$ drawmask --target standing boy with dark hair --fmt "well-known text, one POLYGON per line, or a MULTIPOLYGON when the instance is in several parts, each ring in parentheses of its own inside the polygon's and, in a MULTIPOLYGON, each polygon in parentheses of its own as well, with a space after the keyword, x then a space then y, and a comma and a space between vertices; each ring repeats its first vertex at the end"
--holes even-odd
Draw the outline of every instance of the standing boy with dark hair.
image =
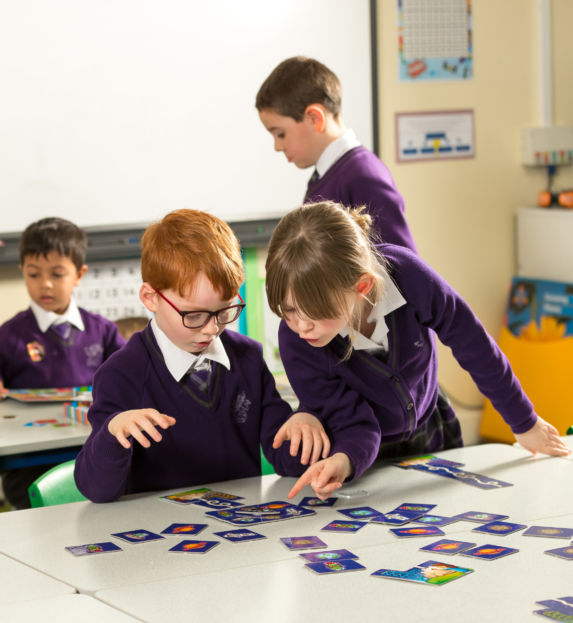
POLYGON ((403 198, 397 189, 390 173, 377 156, 361 145, 353 131, 346 128, 341 115, 341 85, 336 75, 327 67, 315 59, 299 56, 282 61, 266 79, 257 93, 255 104, 263 124, 273 137, 275 150, 284 152, 287 159, 299 168, 315 167, 304 198, 304 203, 322 200, 330 200, 351 207, 364 205, 373 218, 375 229, 384 242, 401 245, 416 251, 415 242, 405 219, 403 198))
MULTIPOLYGON (((19 313, 0 327, 0 393, 5 395, 9 389, 53 388, 91 385, 94 373, 98 366, 125 343, 114 323, 98 315, 79 308, 73 297, 73 290, 80 282, 87 269, 86 262, 87 239, 84 231, 64 218, 48 217, 33 223, 23 232, 20 242, 20 266, 31 301, 29 308, 19 313)), ((9 471, 3 478, 3 486, 9 502, 18 509, 28 507, 27 486, 51 466, 40 466, 9 471)))

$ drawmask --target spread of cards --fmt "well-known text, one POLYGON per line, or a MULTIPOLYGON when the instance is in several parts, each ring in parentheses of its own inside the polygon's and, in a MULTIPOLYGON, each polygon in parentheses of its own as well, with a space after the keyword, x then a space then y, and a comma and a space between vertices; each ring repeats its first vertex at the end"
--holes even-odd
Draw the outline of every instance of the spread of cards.
MULTIPOLYGON (((543 553, 566 560, 573 560, 573 528, 541 525, 527 525, 510 521, 507 515, 472 510, 451 516, 435 514, 435 504, 405 502, 390 511, 383 511, 367 506, 332 509, 337 514, 321 528, 322 538, 315 534, 280 537, 279 542, 300 557, 304 567, 317 574, 338 574, 346 572, 367 570, 355 553, 345 548, 330 549, 326 541, 328 533, 346 533, 348 537, 368 526, 370 530, 384 526, 399 539, 438 538, 419 547, 425 559, 408 569, 394 569, 382 568, 369 571, 373 577, 440 586, 466 576, 475 570, 467 565, 473 560, 494 561, 505 556, 517 554, 519 549, 502 545, 498 538, 514 533, 527 537, 536 537, 569 541, 565 546, 548 549, 543 553), (474 523, 475 540, 467 541, 446 537, 445 527, 460 521, 474 523), (450 557, 448 562, 435 559, 438 554, 450 557), (450 562, 455 554, 457 563, 450 562)), ((206 521, 213 520, 233 525, 230 529, 212 531, 217 540, 199 538, 209 523, 171 523, 158 532, 140 528, 109 534, 124 546, 165 539, 167 552, 187 554, 205 554, 224 542, 236 543, 266 539, 265 535, 253 530, 266 523, 296 519, 316 515, 318 508, 331 509, 341 499, 334 497, 324 500, 314 497, 306 497, 298 504, 277 500, 248 506, 242 497, 206 488, 200 488, 163 496, 159 499, 178 505, 193 505, 205 508, 206 521)), ((545 608, 534 613, 551 618, 556 611, 565 617, 557 620, 573 621, 573 597, 560 597, 538 602, 545 608)), ((102 539, 98 542, 65 547, 74 556, 81 556, 123 551, 119 543, 102 539)))

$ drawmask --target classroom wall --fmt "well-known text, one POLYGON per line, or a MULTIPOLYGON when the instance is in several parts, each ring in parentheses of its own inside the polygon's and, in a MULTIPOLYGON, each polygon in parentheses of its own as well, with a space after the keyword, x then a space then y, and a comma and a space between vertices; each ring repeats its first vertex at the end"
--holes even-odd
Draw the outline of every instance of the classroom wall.
MULTIPOLYGON (((493 336, 497 338, 503 318, 510 280, 515 270, 514 215, 519 206, 535 204, 536 193, 546 184, 544 169, 525 168, 520 161, 520 128, 539 124, 537 56, 537 0, 473 0, 474 78, 469 82, 397 83, 396 0, 378 0, 379 63, 381 135, 381 156, 392 172, 406 202, 407 216, 423 258, 442 274, 467 300, 493 336), (468 109, 474 109, 476 157, 468 160, 407 163, 397 163, 395 153, 394 117, 396 112, 468 109)), ((573 19, 573 3, 569 0, 552 0, 554 124, 573 125, 573 41, 570 30, 573 19)), ((481 405, 482 399, 471 379, 459 366, 448 350, 440 345, 440 382, 453 398, 472 405, 481 405)), ((555 187, 573 187, 573 166, 562 168, 555 180, 555 187)))

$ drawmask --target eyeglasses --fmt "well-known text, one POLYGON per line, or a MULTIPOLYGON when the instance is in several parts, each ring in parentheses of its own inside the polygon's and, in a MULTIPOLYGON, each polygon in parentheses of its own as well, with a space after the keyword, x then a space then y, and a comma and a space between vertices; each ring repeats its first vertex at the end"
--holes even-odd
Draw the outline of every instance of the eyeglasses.
POLYGON ((186 328, 193 329, 198 329, 202 328, 208 324, 212 317, 214 317, 218 325, 224 325, 234 322, 240 315, 246 305, 240 295, 238 296, 242 303, 223 308, 214 312, 198 310, 196 311, 181 311, 158 290, 153 288, 156 293, 164 300, 181 316, 183 324, 186 328))

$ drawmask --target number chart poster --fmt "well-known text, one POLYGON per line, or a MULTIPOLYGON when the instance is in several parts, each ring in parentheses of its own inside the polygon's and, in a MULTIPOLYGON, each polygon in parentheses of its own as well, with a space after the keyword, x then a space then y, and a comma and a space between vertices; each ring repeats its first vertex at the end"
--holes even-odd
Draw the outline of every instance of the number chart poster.
POLYGON ((398 0, 398 74, 400 82, 407 82, 433 80, 445 80, 450 81, 471 79, 473 72, 472 18, 471 9, 471 0, 398 0))

